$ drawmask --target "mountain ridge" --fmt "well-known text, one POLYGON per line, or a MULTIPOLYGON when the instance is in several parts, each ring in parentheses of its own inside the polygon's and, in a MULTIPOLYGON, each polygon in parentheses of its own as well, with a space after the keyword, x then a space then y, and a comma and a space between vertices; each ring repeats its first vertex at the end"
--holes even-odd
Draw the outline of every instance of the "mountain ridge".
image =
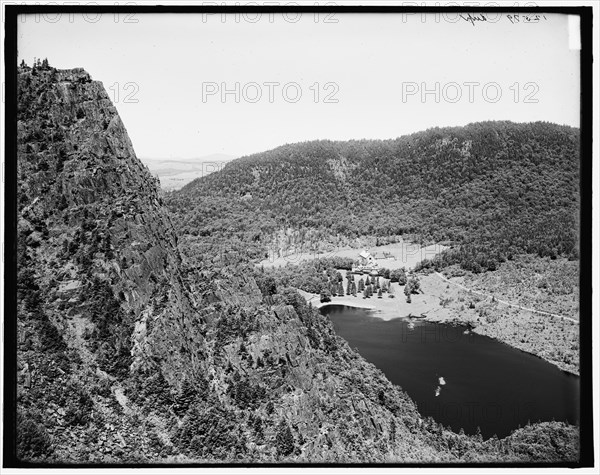
POLYGON ((235 233, 237 238, 251 246, 254 239, 260 241, 263 247, 252 252, 251 258, 264 258, 265 246, 279 230, 289 228, 300 233, 310 229, 349 240, 361 236, 396 237, 406 235, 422 242, 448 242, 456 245, 441 258, 443 266, 459 262, 465 269, 477 271, 492 269, 516 253, 537 253, 541 256, 578 257, 577 215, 579 203, 579 129, 544 122, 520 123, 490 121, 461 127, 435 128, 390 140, 314 141, 287 145, 232 161, 219 172, 194 181, 167 197, 167 204, 180 221, 180 227, 189 234, 212 235, 227 229, 228 221, 240 221, 235 233), (247 217, 249 209, 254 212, 252 218, 247 217))

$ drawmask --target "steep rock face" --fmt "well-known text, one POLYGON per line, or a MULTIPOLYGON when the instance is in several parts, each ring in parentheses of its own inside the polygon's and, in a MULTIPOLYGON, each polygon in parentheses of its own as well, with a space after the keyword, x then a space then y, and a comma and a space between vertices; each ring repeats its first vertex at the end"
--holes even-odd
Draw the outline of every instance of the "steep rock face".
POLYGON ((177 239, 171 223, 161 204, 156 181, 136 156, 124 126, 102 83, 95 81, 83 69, 63 70, 20 69, 18 111, 18 201, 20 245, 24 245, 22 265, 34 270, 34 277, 44 296, 45 312, 64 337, 67 344, 77 349, 103 370, 115 376, 152 365, 157 361, 170 368, 167 374, 186 364, 170 347, 175 341, 165 344, 163 336, 166 331, 174 336, 182 334, 180 326, 186 316, 194 315, 180 272, 181 258, 177 249, 177 239))

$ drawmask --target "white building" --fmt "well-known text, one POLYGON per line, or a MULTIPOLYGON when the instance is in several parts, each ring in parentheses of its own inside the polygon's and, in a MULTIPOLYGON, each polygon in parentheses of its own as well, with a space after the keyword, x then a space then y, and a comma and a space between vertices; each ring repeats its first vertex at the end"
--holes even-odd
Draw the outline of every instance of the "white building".
POLYGON ((357 267, 353 268, 353 271, 358 272, 372 271, 375 275, 377 273, 376 269, 378 268, 378 264, 375 259, 367 250, 364 250, 359 253, 358 263, 357 267))

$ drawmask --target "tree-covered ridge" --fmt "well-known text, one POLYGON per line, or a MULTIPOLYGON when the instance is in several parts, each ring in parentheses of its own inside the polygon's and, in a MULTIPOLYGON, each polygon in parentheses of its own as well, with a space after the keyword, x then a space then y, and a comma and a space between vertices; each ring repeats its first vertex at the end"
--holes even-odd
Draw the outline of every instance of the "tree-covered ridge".
MULTIPOLYGON (((233 161, 218 172, 194 181, 167 198, 171 208, 178 213, 184 232, 206 236, 226 232, 244 242, 265 244, 271 235, 281 228, 317 229, 346 237, 412 235, 424 241, 450 242, 457 248, 446 256, 449 263, 459 262, 471 270, 494 269, 498 263, 519 253, 537 253, 542 256, 578 257, 579 161, 579 129, 543 122, 520 124, 509 122, 482 122, 462 127, 436 128, 391 140, 366 140, 342 142, 318 141, 288 145, 233 161)), ((254 243, 251 258, 260 255, 254 243)))

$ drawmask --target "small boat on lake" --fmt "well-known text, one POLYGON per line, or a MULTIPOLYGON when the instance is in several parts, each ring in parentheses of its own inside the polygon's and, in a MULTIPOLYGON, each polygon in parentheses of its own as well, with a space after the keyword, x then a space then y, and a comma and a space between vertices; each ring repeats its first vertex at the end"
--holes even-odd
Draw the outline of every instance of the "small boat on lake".
POLYGON ((411 313, 409 313, 406 317, 410 319, 423 319, 427 317, 425 314, 418 315, 414 315, 411 313))

